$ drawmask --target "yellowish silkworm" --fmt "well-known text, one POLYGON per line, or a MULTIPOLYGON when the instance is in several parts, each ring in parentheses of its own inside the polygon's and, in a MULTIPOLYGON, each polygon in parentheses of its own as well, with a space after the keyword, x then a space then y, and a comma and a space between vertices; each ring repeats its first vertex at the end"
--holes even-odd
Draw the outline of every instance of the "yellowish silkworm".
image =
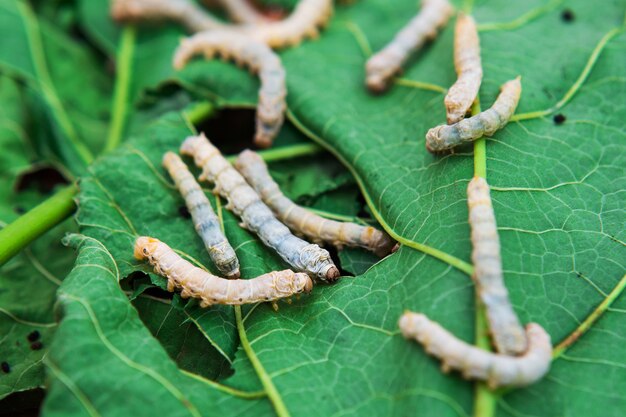
POLYGON ((399 320, 399 326, 405 338, 414 339, 423 345, 426 351, 442 361, 442 368, 445 373, 451 370, 459 370, 466 379, 474 379, 486 381, 491 389, 504 386, 509 387, 516 387, 530 385, 544 376, 549 371, 552 353, 550 336, 539 324, 533 323, 527 324, 526 333, 529 342, 528 348, 521 356, 515 357, 492 353, 471 345, 459 339, 437 323, 430 320, 424 315, 406 311, 399 320))
POLYGON ((309 276, 303 273, 295 273, 289 270, 271 272, 252 279, 240 279, 230 280, 215 276, 193 265, 179 256, 166 244, 154 238, 144 236, 137 239, 135 243, 134 252, 135 258, 139 260, 148 260, 156 273, 168 279, 168 290, 182 289, 181 294, 183 298, 191 297, 200 299, 201 308, 216 304, 239 305, 268 301, 272 301, 311 291, 313 284, 309 276))
POLYGON ((501 88, 501 92, 492 107, 487 110, 469 118, 460 121, 452 125, 441 125, 430 129, 426 135, 426 147, 431 152, 437 152, 447 150, 465 142, 472 141, 485 136, 491 136, 498 130, 505 126, 515 111, 521 94, 521 77, 506 82, 501 88))
POLYGON ((236 22, 247 24, 258 24, 266 22, 268 19, 263 14, 259 13, 249 1, 245 0, 217 0, 224 8, 230 17, 236 22))
POLYGON ((508 355, 518 355, 526 351, 527 345, 526 334, 510 302, 508 292, 504 283, 500 251, 500 245, 495 217, 491 199, 489 186, 484 178, 476 176, 470 182, 467 189, 467 194, 469 210, 469 222, 471 229, 471 239, 473 247, 472 260, 474 267, 474 279, 478 295, 485 307, 491 335, 496 349, 500 353, 508 355))
POLYGON ((412 53, 420 49, 426 41, 436 37, 438 29, 445 25, 454 11, 448 0, 422 0, 422 7, 419 13, 395 36, 393 40, 380 51, 368 59, 366 66, 366 85, 371 91, 380 92, 386 89, 392 77, 402 70, 403 65, 412 53))
POLYGON ((245 150, 240 154, 234 164, 237 169, 271 209, 278 218, 293 231, 298 234, 303 235, 315 242, 329 242, 335 246, 340 248, 344 246, 359 246, 374 252, 381 257, 390 253, 396 243, 386 233, 369 226, 363 226, 348 222, 341 222, 325 219, 294 203, 282 193, 277 183, 273 180, 268 171, 267 166, 261 157, 253 151, 245 150))
POLYGON ((481 62, 479 37, 474 19, 464 13, 460 13, 457 19, 455 30, 454 51, 454 60, 456 71, 458 76, 457 80, 450 88, 444 100, 447 114, 447 120, 448 124, 456 123, 463 119, 471 107, 478 94, 482 79, 483 74, 481 62))
POLYGON ((208 30, 225 27, 226 25, 213 17, 191 0, 113 0, 111 7, 111 15, 114 20, 122 22, 152 21, 169 20, 175 21, 183 25, 188 31, 193 32, 208 30))
POLYGON ((223 157, 218 149, 210 143, 202 133, 201 135, 188 137, 183 143, 180 150, 182 154, 192 156, 196 165, 203 170, 199 180, 207 180, 215 184, 215 191, 228 200, 227 208, 232 210, 242 221, 242 225, 257 234, 264 244, 272 248, 290 265, 297 270, 326 281, 335 281, 339 276, 339 271, 333 262, 328 252, 317 245, 305 241, 293 235, 285 225, 278 221, 270 209, 264 204, 259 196, 232 165, 223 157))
POLYGON ((177 154, 168 151, 163 158, 163 166, 167 169, 175 184, 185 201, 197 232, 200 236, 212 260, 220 272, 229 278, 239 277, 239 262, 234 250, 221 230, 220 222, 204 192, 184 163, 177 154))
POLYGON ((219 54, 225 58, 232 58, 239 64, 248 66, 252 72, 258 73, 261 83, 257 107, 255 144, 260 147, 269 147, 278 133, 283 123, 286 106, 285 100, 286 94, 285 71, 278 56, 268 47, 264 44, 232 31, 209 31, 200 33, 183 40, 174 55, 174 68, 179 69, 183 68, 194 55, 202 53, 206 58, 210 58, 215 54, 219 54))

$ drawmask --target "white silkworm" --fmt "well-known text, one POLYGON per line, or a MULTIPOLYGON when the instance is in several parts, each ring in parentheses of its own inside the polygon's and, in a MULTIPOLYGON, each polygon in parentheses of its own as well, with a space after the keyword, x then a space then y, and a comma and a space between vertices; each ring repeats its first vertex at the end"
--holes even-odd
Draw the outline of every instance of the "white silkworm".
POLYGON ((471 107, 478 93, 481 84, 483 72, 481 63, 479 38, 474 19, 470 16, 460 13, 457 19, 455 30, 454 51, 454 60, 456 71, 458 75, 457 81, 451 86, 444 100, 447 114, 447 120, 448 124, 456 123, 463 119, 471 107))
POLYGON ((169 173, 182 196, 191 215, 196 231, 200 236, 212 260, 220 272, 229 278, 239 277, 239 262, 234 250, 221 230, 219 219, 213 210, 209 201, 202 189, 179 156, 172 152, 167 152, 163 158, 163 164, 169 173))
POLYGON ((515 387, 524 386, 534 383, 546 374, 550 367, 552 352, 550 337, 547 333, 539 324, 533 323, 528 324, 526 328, 526 334, 528 338, 528 348, 522 356, 515 357, 492 353, 471 345, 459 339, 435 322, 431 321, 424 315, 406 311, 399 320, 399 326, 405 338, 410 339, 415 339, 422 344, 428 353, 442 360, 442 369, 446 372, 451 369, 460 371, 466 379, 475 379, 487 381, 490 388, 494 389, 502 386, 515 387))
POLYGON ((309 243, 293 235, 286 226, 276 219, 272 212, 262 201, 259 196, 232 165, 223 157, 218 149, 212 145, 204 135, 188 137, 183 143, 180 150, 182 154, 192 156, 196 165, 203 169, 200 180, 207 180, 215 184, 215 191, 228 200, 228 208, 241 218, 243 225, 258 235, 264 244, 272 248, 290 265, 297 270, 326 281, 333 281, 339 278, 339 271, 332 261, 329 253, 315 244, 309 243))
POLYGON ((347 246, 359 246, 374 252, 380 256, 389 254, 395 243, 386 233, 369 226, 363 226, 348 222, 341 222, 325 219, 294 203, 282 193, 278 185, 271 177, 264 161, 257 153, 246 149, 240 154, 235 163, 237 169, 271 209, 278 218, 294 232, 305 236, 316 242, 324 241, 329 242, 338 247, 347 246))
POLYGON ((469 212, 469 222, 471 229, 471 239, 473 247, 472 256, 472 261, 474 265, 474 276, 477 292, 486 309, 486 313, 492 338, 497 352, 508 355, 518 355, 526 351, 527 345, 526 334, 510 302, 508 294, 503 278, 500 251, 500 245, 494 212, 492 205, 489 186, 484 178, 474 177, 470 182, 467 189, 469 212))
POLYGON ((430 129, 426 135, 426 147, 431 152, 437 152, 450 149, 464 142, 475 140, 483 136, 491 136, 498 130, 505 126, 513 114, 518 104, 521 93, 521 80, 518 76, 516 79, 506 82, 501 88, 500 94, 491 108, 474 116, 460 121, 452 125, 441 125, 430 129))
POLYGON ((303 273, 295 273, 289 270, 271 272, 252 279, 240 279, 230 280, 215 276, 193 265, 179 256, 165 243, 153 238, 144 236, 137 238, 134 249, 134 255, 136 259, 141 260, 147 259, 156 273, 168 279, 168 290, 173 291, 177 288, 182 289, 181 294, 183 298, 191 297, 200 299, 201 308, 216 304, 238 305, 277 300, 305 292, 310 292, 313 284, 309 276, 303 273))
POLYGON ((214 18, 191 0, 113 0, 111 8, 111 14, 114 20, 128 22, 146 21, 173 20, 185 26, 188 31, 194 32, 225 27, 225 24, 214 18))
POLYGON ((258 24, 266 22, 268 19, 256 10, 248 0, 217 0, 223 6, 230 17, 236 22, 247 24, 258 24))
POLYGON ((420 12, 404 27, 398 33, 391 42, 380 51, 368 59, 366 66, 366 85, 371 91, 378 92, 386 89, 392 77, 398 73, 411 54, 421 48, 426 41, 435 37, 439 28, 444 27, 454 10, 447 0, 423 0, 420 12))
POLYGON ((278 56, 268 47, 264 44, 253 40, 243 35, 228 31, 211 31, 202 32, 182 41, 174 56, 174 67, 181 70, 195 54, 203 53, 206 58, 210 58, 217 53, 226 58, 232 57, 237 63, 246 65, 254 72, 258 72, 261 84, 257 107, 255 144, 260 147, 269 147, 278 133, 283 123, 286 106, 285 100, 286 94, 285 71, 278 56))

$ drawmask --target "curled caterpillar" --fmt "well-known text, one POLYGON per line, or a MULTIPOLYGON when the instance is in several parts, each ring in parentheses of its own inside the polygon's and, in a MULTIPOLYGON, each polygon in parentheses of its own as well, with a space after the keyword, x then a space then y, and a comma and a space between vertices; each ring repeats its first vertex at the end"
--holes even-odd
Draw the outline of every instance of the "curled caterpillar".
POLYGON ((372 227, 359 225, 347 222, 341 222, 325 219, 294 203, 282 193, 278 185, 271 177, 265 163, 257 153, 246 149, 239 155, 234 165, 279 219, 293 231, 315 241, 322 241, 329 242, 338 247, 347 246, 359 246, 374 252, 380 256, 388 255, 396 243, 387 234, 372 227))
POLYGON ((188 31, 194 32, 219 28, 226 26, 221 22, 214 18, 191 0, 113 0, 111 8, 111 15, 115 21, 126 22, 171 20, 182 24, 188 31))
POLYGON ((487 381, 489 387, 493 389, 504 386, 517 387, 531 384, 538 380, 546 374, 550 367, 552 352, 550 337, 547 333, 539 324, 533 323, 528 324, 525 331, 529 341, 528 348, 522 356, 514 357, 492 353, 471 345, 459 339, 435 322, 431 321, 424 315, 406 311, 399 320, 399 326, 405 338, 418 340, 428 353, 442 360, 442 368, 446 373, 451 369, 460 371, 466 379, 475 379, 487 381))
POLYGON ((486 309, 486 313, 492 338, 497 352, 508 355, 518 355, 526 351, 527 345, 526 334, 509 300, 508 292, 503 279, 500 251, 500 245, 494 212, 492 205, 489 186, 484 178, 474 177, 470 182, 467 189, 469 212, 469 222, 471 229, 471 239, 473 247, 472 256, 472 261, 474 265, 474 279, 479 296, 486 309))
POLYGON ((247 24, 256 24, 265 22, 268 20, 253 7, 249 1, 245 0, 217 0, 223 6, 230 17, 236 22, 247 24))
POLYGON ((183 298, 191 297, 200 299, 201 308, 216 304, 238 305, 277 300, 305 292, 310 292, 313 284, 309 276, 303 273, 295 273, 291 270, 275 271, 247 280, 240 279, 230 280, 215 276, 193 265, 179 256, 166 244, 154 238, 144 236, 137 239, 135 243, 134 252, 135 258, 139 260, 148 260, 156 273, 168 279, 168 290, 173 291, 177 288, 182 289, 181 294, 183 298))
POLYGON ((329 253, 315 244, 309 243, 293 235, 286 226, 276 219, 272 212, 262 201, 257 193, 248 184, 244 179, 209 141, 204 135, 188 137, 183 143, 180 150, 182 154, 192 156, 196 165, 203 169, 200 180, 207 180, 215 184, 215 191, 228 200, 227 208, 232 209, 241 219, 244 226, 257 234, 264 244, 272 248, 290 265, 297 270, 326 281, 335 281, 339 276, 339 271, 332 261, 329 253))
POLYGON ((258 72, 261 83, 259 94, 256 118, 256 132, 254 142, 259 147, 269 147, 278 133, 283 123, 286 106, 285 100, 286 94, 285 71, 278 56, 268 47, 264 44, 253 40, 243 35, 228 31, 211 31, 202 32, 182 41, 181 45, 177 49, 174 56, 174 68, 179 69, 183 68, 194 55, 202 53, 206 58, 210 58, 216 53, 226 58, 232 57, 238 64, 243 64, 249 67, 251 71, 258 72))
POLYGON ((425 42, 435 37, 438 29, 446 24, 454 10, 447 0, 423 0, 420 12, 395 36, 393 40, 380 51, 368 59, 366 66, 366 85, 371 91, 380 92, 386 89, 392 77, 399 72, 411 53, 420 49, 425 42))
POLYGON ((498 130, 505 126, 517 107, 521 93, 521 77, 506 82, 501 88, 501 92, 492 107, 487 110, 469 118, 460 121, 452 125, 441 125, 430 129, 426 135, 426 147, 431 152, 437 152, 450 149, 464 142, 475 140, 483 136, 491 136, 498 130))
POLYGON ((182 196, 191 215, 196 231, 200 236, 212 260, 220 272, 229 278, 239 277, 239 262, 234 250, 221 230, 218 217, 213 210, 209 201, 194 177, 177 154, 168 151, 163 158, 163 164, 169 173, 182 196))
POLYGON ((479 38, 474 19, 470 16, 460 13, 457 20, 455 29, 454 52, 454 60, 456 71, 458 75, 457 81, 451 86, 444 100, 447 114, 447 120, 448 124, 456 123, 463 119, 469 110, 477 95, 481 84, 483 72, 481 63, 479 38))

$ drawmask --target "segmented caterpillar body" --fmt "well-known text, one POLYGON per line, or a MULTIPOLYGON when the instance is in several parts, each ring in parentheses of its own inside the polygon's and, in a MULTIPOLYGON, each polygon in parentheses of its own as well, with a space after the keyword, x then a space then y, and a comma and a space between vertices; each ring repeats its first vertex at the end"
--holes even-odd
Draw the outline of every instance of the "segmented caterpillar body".
POLYGON ((527 350, 520 356, 515 357, 492 353, 471 345, 459 339, 435 322, 431 321, 424 315, 406 311, 399 320, 399 326, 405 338, 418 340, 428 353, 442 360, 442 367, 445 373, 451 369, 460 371, 466 379, 475 379, 487 381, 489 387, 493 389, 504 386, 512 387, 529 385, 538 380, 546 374, 550 367, 552 352, 550 337, 542 327, 535 323, 527 324, 526 333, 529 342, 527 350))
POLYGON ((447 120, 448 124, 456 123, 463 119, 471 107, 478 93, 481 84, 483 72, 481 63, 479 38, 474 19, 470 16, 460 13, 457 20, 455 29, 454 52, 454 61, 458 79, 450 88, 444 100, 447 113, 447 120))
POLYGON ((492 205, 489 186, 484 178, 474 177, 470 182, 467 189, 469 212, 469 222, 471 229, 471 239, 473 247, 472 256, 474 267, 474 278, 478 294, 485 307, 493 342, 498 352, 507 355, 518 355, 526 351, 527 345, 526 334, 510 302, 508 294, 503 278, 500 251, 500 245, 494 212, 492 205))
POLYGON ((111 15, 114 20, 128 22, 146 21, 173 20, 183 25, 189 32, 194 32, 225 27, 226 25, 214 18, 191 0, 113 0, 111 8, 111 15))
POLYGON ((226 58, 232 57, 238 64, 246 65, 254 72, 258 73, 261 83, 257 108, 255 144, 261 147, 269 147, 278 133, 283 123, 286 106, 285 99, 287 93, 285 82, 285 71, 278 56, 268 47, 264 44, 253 40, 243 35, 230 31, 210 31, 200 33, 183 40, 174 55, 174 68, 179 69, 183 68, 194 55, 202 53, 206 58, 210 58, 217 53, 226 58))
POLYGON ((218 0, 221 5, 225 8, 229 16, 236 22, 247 24, 258 24, 267 22, 268 19, 256 10, 248 0, 218 0))
POLYGON ((200 186, 179 156, 172 152, 167 152, 163 158, 163 164, 169 173, 182 196, 191 215, 196 230, 200 236, 212 260, 220 272, 229 278, 239 277, 239 262, 234 250, 222 232, 218 218, 213 210, 209 201, 200 186))
POLYGON ((183 298, 191 297, 200 299, 202 308, 217 304, 238 305, 277 300, 305 292, 310 292, 313 284, 308 275, 301 273, 295 273, 290 270, 276 271, 251 279, 245 280, 241 279, 229 280, 215 276, 193 265, 179 256, 166 244, 156 239, 149 237, 139 237, 136 241, 134 249, 134 257, 140 260, 148 260, 156 273, 168 278, 168 290, 173 291, 177 288, 182 289, 181 294, 183 298))
POLYGON ((497 99, 491 108, 472 117, 460 121, 452 125, 442 125, 432 128, 427 132, 426 139, 426 147, 431 152, 437 152, 450 149, 464 142, 475 140, 483 136, 491 136, 498 130, 505 126, 515 111, 521 94, 521 80, 519 76, 516 79, 508 81, 501 87, 501 91, 497 99))
POLYGON ((316 244, 312 244, 298 238, 291 233, 288 228, 275 218, 272 212, 261 200, 259 196, 244 179, 209 141, 204 135, 188 137, 181 146, 181 153, 193 157, 196 165, 203 170, 200 179, 209 181, 215 184, 217 192, 228 200, 228 208, 233 210, 241 219, 244 226, 255 232, 266 245, 272 248, 289 264, 297 270, 326 281, 335 281, 339 276, 339 271, 332 261, 329 253, 316 244))
POLYGON ((246 149, 240 154, 235 163, 237 169, 271 209, 278 218, 292 230, 313 240, 329 242, 338 247, 347 246, 359 246, 374 252, 381 256, 387 255, 396 243, 387 234, 372 227, 359 225, 347 222, 341 222, 325 219, 294 203, 282 193, 278 185, 271 177, 264 161, 257 153, 246 149))
POLYGON ((426 41, 434 38, 437 34, 437 30, 446 24, 454 10, 447 0, 423 0, 420 12, 395 36, 393 40, 380 51, 368 59, 366 66, 366 85, 371 91, 378 92, 386 89, 392 77, 401 71, 403 65, 412 53, 421 48, 426 41))

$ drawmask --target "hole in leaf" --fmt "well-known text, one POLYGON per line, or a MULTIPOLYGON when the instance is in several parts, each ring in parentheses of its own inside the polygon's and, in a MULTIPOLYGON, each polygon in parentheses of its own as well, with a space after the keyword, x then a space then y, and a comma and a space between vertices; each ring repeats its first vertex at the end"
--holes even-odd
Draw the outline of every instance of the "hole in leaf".
POLYGON ((556 114, 553 118, 553 120, 556 125, 560 125, 564 123, 566 120, 566 116, 562 114, 556 114))
POLYGON ((43 194, 49 194, 57 185, 69 183, 65 177, 55 168, 50 166, 42 166, 40 167, 35 167, 31 170, 21 175, 20 176, 17 182, 16 191, 19 192, 34 188, 39 192, 43 194))
POLYGON ((573 11, 569 9, 566 9, 562 11, 561 15, 561 19, 565 22, 571 22, 575 20, 575 15, 573 11))
POLYGON ((235 108, 221 109, 215 116, 202 121, 194 127, 200 132, 203 132, 215 146, 217 146, 224 155, 236 154, 248 148, 253 149, 259 149, 254 146, 253 142, 256 126, 255 122, 256 114, 256 109, 235 108))

